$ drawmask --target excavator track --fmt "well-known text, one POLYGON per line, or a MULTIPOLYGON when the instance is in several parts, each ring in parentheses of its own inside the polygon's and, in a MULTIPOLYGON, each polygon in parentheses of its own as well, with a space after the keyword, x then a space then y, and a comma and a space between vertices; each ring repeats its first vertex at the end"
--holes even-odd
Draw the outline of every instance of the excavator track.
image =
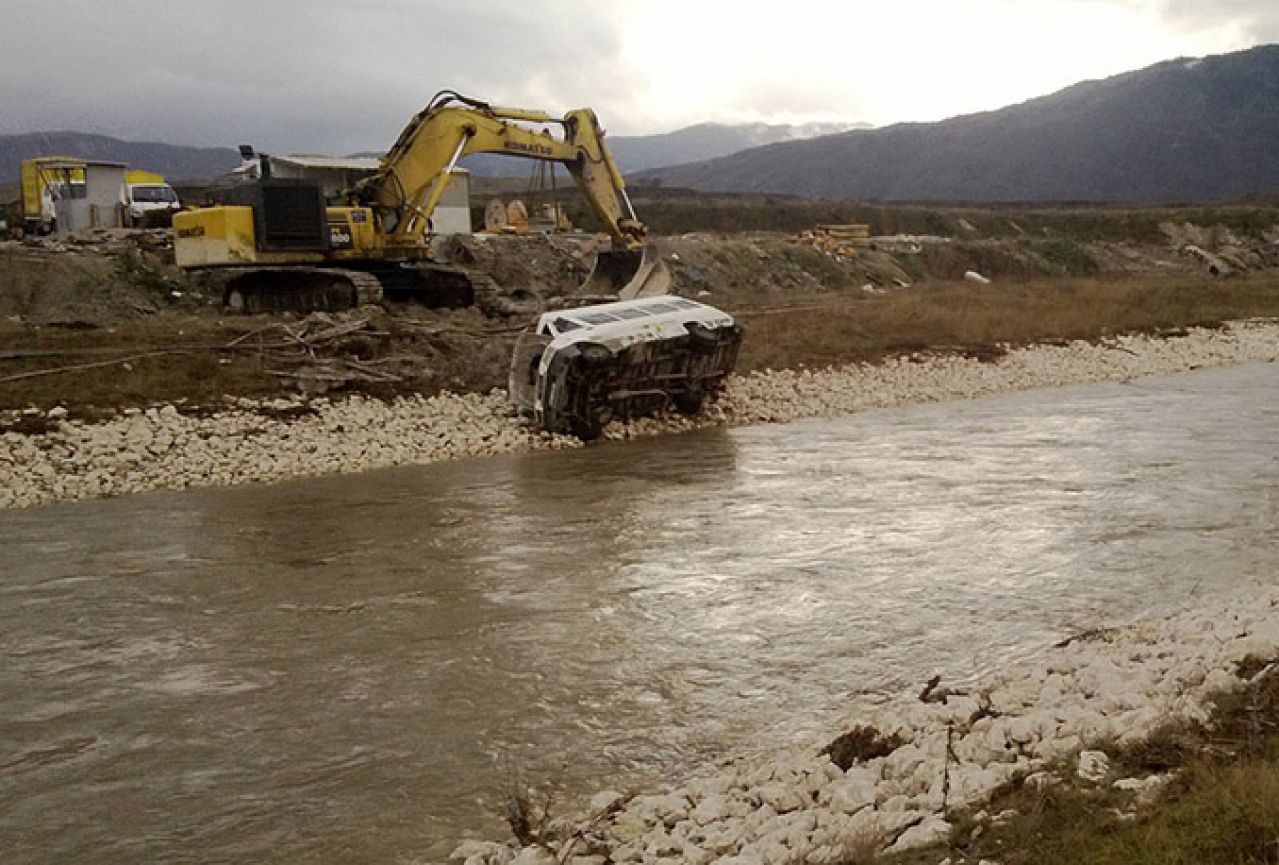
POLYGON ((417 303, 432 308, 462 308, 476 305, 489 316, 541 312, 541 298, 530 292, 505 292, 486 274, 460 267, 425 264, 384 267, 373 270, 300 266, 238 268, 227 280, 224 298, 227 306, 236 311, 248 314, 290 312, 341 311, 362 305, 389 302, 417 303))
MULTIPOLYGON (((520 289, 503 289, 488 274, 461 266, 418 262, 401 264, 383 264, 366 269, 286 265, 236 268, 228 274, 224 297, 227 307, 248 314, 292 312, 297 313, 344 311, 361 305, 388 302, 416 303, 431 308, 462 308, 476 306, 488 316, 536 315, 544 310, 543 300, 536 292, 520 289)), ((649 243, 643 251, 600 252, 597 264, 578 297, 604 302, 620 297, 624 299, 664 292, 669 284, 669 276, 655 248, 649 243)))
POLYGON ((249 314, 283 312, 339 311, 370 303, 380 303, 383 298, 383 285, 374 273, 344 268, 282 266, 237 269, 227 280, 224 298, 227 306, 236 311, 249 314))

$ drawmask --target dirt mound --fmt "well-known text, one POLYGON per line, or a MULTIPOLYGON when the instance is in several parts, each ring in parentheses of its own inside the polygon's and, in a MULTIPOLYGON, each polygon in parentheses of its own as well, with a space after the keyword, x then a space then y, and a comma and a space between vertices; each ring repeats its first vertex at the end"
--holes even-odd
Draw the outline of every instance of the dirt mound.
POLYGON ((96 247, 71 247, 60 244, 32 244, 0 242, 0 317, 12 324, 83 329, 109 327, 155 314, 191 296, 192 289, 175 269, 154 253, 131 247, 109 251, 96 247))

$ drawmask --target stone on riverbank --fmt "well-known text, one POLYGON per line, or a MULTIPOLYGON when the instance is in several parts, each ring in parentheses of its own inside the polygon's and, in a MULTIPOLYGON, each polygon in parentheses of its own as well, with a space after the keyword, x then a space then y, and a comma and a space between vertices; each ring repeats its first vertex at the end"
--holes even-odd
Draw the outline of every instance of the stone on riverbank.
MULTIPOLYGON (((844 772, 813 748, 747 756, 667 791, 634 797, 609 816, 584 817, 578 825, 578 852, 604 856, 615 862, 652 862, 670 858, 705 863, 765 862, 769 863, 836 862, 872 851, 902 852, 946 840, 952 809, 978 807, 1003 786, 1017 781, 1038 788, 1060 782, 1052 772, 1066 760, 1082 780, 1104 784, 1112 774, 1107 748, 1123 747, 1115 732, 1134 743, 1175 725, 1201 724, 1217 695, 1243 686, 1240 671, 1279 653, 1279 592, 1261 590, 1228 604, 1138 622, 1126 628, 1101 631, 1056 647, 1034 660, 1015 665, 988 680, 975 695, 979 704, 994 706, 999 692, 1024 695, 976 717, 955 711, 969 701, 960 695, 945 703, 922 703, 914 689, 884 703, 867 698, 850 708, 845 726, 895 731, 903 739, 889 754, 856 761, 844 772)), ((1116 780, 1114 788, 1152 797, 1172 776, 1116 780)))
MULTIPOLYGON (((339 401, 237 400, 233 408, 202 417, 180 413, 175 406, 154 407, 93 424, 69 420, 56 408, 43 418, 50 431, 37 434, 10 432, 0 435, 0 509, 152 490, 272 482, 292 477, 357 472, 383 467, 469 457, 581 446, 577 439, 538 432, 520 424, 509 411, 505 394, 496 390, 486 394, 415 396, 385 402, 358 396, 339 401)), ((1013 350, 993 364, 955 355, 898 358, 878 365, 855 365, 824 370, 771 370, 732 378, 724 395, 695 418, 674 416, 611 424, 604 435, 616 439, 663 434, 716 425, 737 426, 833 416, 905 404, 969 398, 1018 390, 1181 372, 1195 368, 1279 360, 1279 323, 1244 322, 1218 330, 1198 329, 1176 338, 1129 336, 1095 344, 1042 345, 1013 350)))

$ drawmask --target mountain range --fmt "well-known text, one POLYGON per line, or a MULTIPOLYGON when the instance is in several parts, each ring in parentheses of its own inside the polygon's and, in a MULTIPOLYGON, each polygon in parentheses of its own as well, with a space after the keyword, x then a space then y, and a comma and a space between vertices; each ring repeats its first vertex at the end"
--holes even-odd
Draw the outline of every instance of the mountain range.
POLYGON ((761 147, 709 161, 648 172, 639 179, 701 190, 793 194, 808 197, 892 201, 1052 201, 1152 203, 1224 200, 1279 194, 1279 46, 1271 45, 1219 56, 1174 60, 1102 80, 1079 83, 1053 94, 997 110, 931 123, 907 123, 761 147))
MULTIPOLYGON (((816 198, 900 201, 1044 202, 1048 201, 1158 203, 1227 200, 1279 195, 1279 44, 1222 55, 1169 61, 1102 80, 1082 82, 1055 93, 1001 109, 929 123, 905 123, 874 129, 820 125, 700 124, 661 135, 609 137, 611 149, 629 180, 708 191, 790 194, 816 198)), ((240 163, 236 150, 124 141, 99 135, 57 132, 0 136, 0 182, 15 182, 20 160, 42 154, 97 157, 158 171, 171 179, 205 179, 227 173, 240 163)), ((478 174, 528 176, 528 165, 499 157, 474 156, 462 163, 478 174)))
MULTIPOLYGON (((756 123, 726 124, 708 122, 686 127, 668 133, 638 136, 608 136, 606 141, 620 170, 627 175, 645 170, 713 159, 771 143, 801 140, 862 128, 869 128, 868 124, 838 123, 812 123, 797 125, 756 123)), ((531 170, 526 162, 495 155, 477 154, 463 159, 463 166, 480 176, 527 176, 531 170)))
POLYGON ((103 135, 66 131, 0 135, 0 183, 16 183, 20 179, 20 161, 39 156, 70 156, 126 163, 131 167, 159 172, 169 180, 211 178, 233 171, 241 162, 237 149, 193 147, 152 142, 132 142, 103 135))
MULTIPOLYGON (((0 136, 0 182, 17 182, 21 160, 42 155, 73 156, 123 162, 131 166, 156 171, 171 180, 205 180, 229 173, 241 163, 236 148, 199 148, 149 142, 126 141, 102 135, 71 132, 46 132, 0 136)), ((622 171, 627 174, 647 169, 710 159, 768 143, 796 140, 848 130, 858 124, 813 123, 801 125, 703 123, 665 134, 609 137, 607 141, 622 171)), ((529 161, 479 153, 465 159, 463 166, 482 176, 529 176, 529 161)), ((353 155, 379 157, 380 152, 366 152, 353 155)))

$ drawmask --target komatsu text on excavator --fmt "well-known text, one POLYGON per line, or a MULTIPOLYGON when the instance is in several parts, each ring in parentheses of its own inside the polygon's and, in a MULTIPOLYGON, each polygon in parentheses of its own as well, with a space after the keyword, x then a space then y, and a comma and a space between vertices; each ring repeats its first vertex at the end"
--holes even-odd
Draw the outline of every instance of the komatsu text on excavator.
POLYGON ((541 111, 499 107, 444 90, 410 121, 374 173, 343 193, 339 205, 329 206, 317 184, 267 177, 222 191, 217 204, 180 213, 174 219, 176 264, 187 270, 227 269, 226 300, 232 306, 248 312, 336 310, 400 295, 434 306, 467 306, 498 290, 488 276, 431 261, 432 215, 460 158, 473 153, 497 153, 562 164, 567 168, 612 240, 612 249, 602 250, 581 294, 622 299, 664 294, 671 279, 634 211, 593 110, 572 110, 559 119, 541 111), (558 126, 562 134, 553 136, 546 126, 558 126))

